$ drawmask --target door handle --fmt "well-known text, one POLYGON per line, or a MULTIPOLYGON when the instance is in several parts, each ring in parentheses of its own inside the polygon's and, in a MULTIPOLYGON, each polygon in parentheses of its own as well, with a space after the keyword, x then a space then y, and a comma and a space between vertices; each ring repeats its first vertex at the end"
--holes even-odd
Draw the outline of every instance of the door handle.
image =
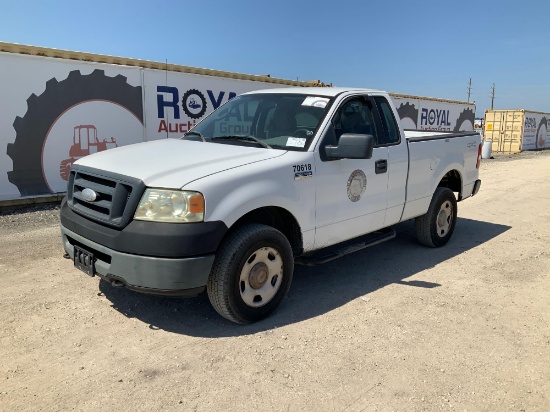
POLYGON ((378 174, 386 173, 387 171, 387 160, 385 159, 380 159, 382 160, 377 160, 375 163, 375 173, 378 174))

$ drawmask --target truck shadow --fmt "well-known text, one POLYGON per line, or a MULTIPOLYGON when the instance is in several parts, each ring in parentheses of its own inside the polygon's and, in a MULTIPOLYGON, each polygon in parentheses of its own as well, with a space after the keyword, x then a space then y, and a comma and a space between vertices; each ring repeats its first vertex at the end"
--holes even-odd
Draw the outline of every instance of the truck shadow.
POLYGON ((162 330, 192 336, 211 338, 248 335, 271 330, 289 324, 299 322, 322 315, 358 298, 368 299, 368 294, 388 285, 397 283, 414 287, 435 288, 440 284, 416 280, 406 281, 409 277, 489 241, 509 230, 510 226, 459 218, 453 238, 445 247, 436 249, 421 246, 416 239, 413 220, 395 226, 397 237, 385 243, 354 253, 320 266, 311 267, 296 265, 293 282, 288 296, 278 311, 266 320, 250 325, 236 325, 220 317, 211 306, 205 293, 193 299, 167 298, 140 294, 124 289, 114 288, 104 281, 100 281, 100 293, 112 303, 112 307, 129 318, 136 318, 149 325, 151 330, 162 330))

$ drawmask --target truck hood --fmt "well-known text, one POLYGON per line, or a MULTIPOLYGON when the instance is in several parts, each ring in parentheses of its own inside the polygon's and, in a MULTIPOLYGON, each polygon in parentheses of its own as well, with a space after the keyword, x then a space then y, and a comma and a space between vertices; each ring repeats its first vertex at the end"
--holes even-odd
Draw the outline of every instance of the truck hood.
POLYGON ((203 177, 248 164, 258 162, 283 155, 287 151, 252 147, 213 143, 190 141, 175 139, 167 139, 143 143, 134 144, 97 153, 78 160, 75 164, 120 174, 140 179, 149 187, 180 188, 193 181, 203 177))

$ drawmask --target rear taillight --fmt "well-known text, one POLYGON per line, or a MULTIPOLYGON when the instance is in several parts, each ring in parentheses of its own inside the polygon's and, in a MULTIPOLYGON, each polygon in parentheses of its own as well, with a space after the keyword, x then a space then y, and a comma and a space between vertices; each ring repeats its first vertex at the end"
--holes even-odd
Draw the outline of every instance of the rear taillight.
POLYGON ((481 161, 482 155, 482 144, 480 144, 478 150, 478 154, 476 166, 476 169, 479 169, 481 161))

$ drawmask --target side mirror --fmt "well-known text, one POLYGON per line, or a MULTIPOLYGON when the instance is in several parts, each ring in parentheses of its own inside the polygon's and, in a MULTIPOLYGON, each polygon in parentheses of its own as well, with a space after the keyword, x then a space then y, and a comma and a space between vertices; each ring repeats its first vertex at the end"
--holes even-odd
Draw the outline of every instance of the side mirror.
POLYGON ((337 146, 325 146, 325 152, 328 159, 342 159, 346 158, 351 159, 370 159, 372 156, 374 145, 374 138, 372 135, 360 134, 346 134, 341 135, 337 146))

